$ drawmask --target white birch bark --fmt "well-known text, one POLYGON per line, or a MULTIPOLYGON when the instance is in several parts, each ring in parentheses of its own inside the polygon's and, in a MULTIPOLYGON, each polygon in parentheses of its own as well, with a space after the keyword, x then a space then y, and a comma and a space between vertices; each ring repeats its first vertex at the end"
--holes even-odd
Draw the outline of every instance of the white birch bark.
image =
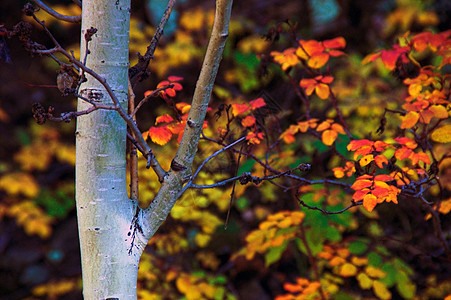
MULTIPOLYGON (((77 118, 76 147, 76 201, 82 261, 83 293, 85 299, 91 300, 102 299, 136 299, 137 274, 139 259, 146 244, 166 218, 180 194, 196 153, 200 133, 224 46, 227 36, 232 0, 216 0, 217 10, 212 35, 193 99, 191 111, 189 117, 190 123, 187 127, 173 164, 182 168, 172 167, 166 175, 159 192, 148 209, 142 211, 135 201, 128 199, 126 183, 126 162, 125 157, 126 123, 117 111, 109 110, 97 110, 91 113, 77 118)), ((83 4, 82 23, 81 58, 85 55, 85 34, 87 29, 94 27, 97 31, 89 45, 89 53, 86 66, 106 81, 119 101, 122 107, 127 108, 128 90, 128 60, 130 0, 84 0, 83 4)), ((81 95, 104 106, 114 104, 101 82, 87 74, 87 80, 80 88, 81 95)), ((92 105, 79 99, 78 110, 83 111, 92 105)))
MULTIPOLYGON (((99 110, 77 118, 76 147, 76 200, 82 261, 83 293, 85 299, 136 299, 137 272, 140 255, 145 244, 143 241, 134 240, 135 246, 130 253, 132 239, 130 225, 136 210, 136 204, 128 199, 126 185, 126 162, 125 158, 126 124, 116 111, 99 110)), ((128 90, 130 0, 112 0, 90 1, 83 1, 81 49, 81 58, 84 58, 85 44, 84 33, 93 26, 97 31, 89 45, 90 53, 87 60, 87 66, 106 80, 123 106, 127 108, 128 90)), ((113 104, 103 85, 87 74, 88 80, 80 87, 80 94, 101 104, 113 104)), ((88 109, 91 105, 79 99, 78 110, 88 109)))

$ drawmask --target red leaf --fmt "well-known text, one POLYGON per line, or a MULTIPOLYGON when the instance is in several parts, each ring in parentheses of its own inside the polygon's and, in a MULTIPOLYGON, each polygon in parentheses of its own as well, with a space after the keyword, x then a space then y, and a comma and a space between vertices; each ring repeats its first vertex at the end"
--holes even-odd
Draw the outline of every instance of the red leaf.
POLYGON ((258 98, 249 102, 250 105, 253 110, 257 109, 266 105, 266 104, 263 98, 258 98))
POLYGON ((353 140, 348 144, 347 149, 350 151, 355 151, 355 150, 360 148, 364 146, 371 146, 375 143, 374 142, 366 139, 361 139, 363 140, 353 140))
POLYGON ((253 116, 246 116, 241 122, 242 126, 246 127, 250 127, 254 125, 256 120, 255 119, 253 116))
POLYGON ((169 75, 168 80, 173 82, 180 81, 184 79, 183 77, 175 76, 170 76, 169 75))

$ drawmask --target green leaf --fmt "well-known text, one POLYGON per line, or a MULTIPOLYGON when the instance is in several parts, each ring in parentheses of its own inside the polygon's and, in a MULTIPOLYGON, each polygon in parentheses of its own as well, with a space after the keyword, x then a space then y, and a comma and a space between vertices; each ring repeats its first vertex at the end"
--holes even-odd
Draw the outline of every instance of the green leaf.
POLYGON ((266 253, 265 258, 265 266, 267 267, 271 265, 273 263, 279 260, 282 254, 285 250, 288 244, 287 240, 286 242, 285 242, 281 245, 280 246, 271 248, 269 252, 266 253))
POLYGON ((369 263, 369 265, 377 267, 380 267, 382 263, 382 257, 378 254, 374 252, 370 252, 368 255, 369 263))
POLYGON ((239 211, 242 211, 246 209, 249 205, 249 200, 245 197, 239 197, 239 198, 235 200, 235 205, 239 211))
POLYGON ((351 243, 350 243, 348 247, 348 249, 350 252, 350 253, 358 255, 363 254, 368 248, 366 244, 360 241, 355 241, 351 243))
POLYGON ((246 172, 251 172, 256 161, 252 159, 248 159, 250 160, 246 160, 243 164, 242 163, 238 170, 238 176, 246 172))
POLYGON ((331 241, 337 242, 341 240, 341 234, 339 230, 333 226, 329 225, 327 228, 325 235, 326 239, 330 240, 331 241))
POLYGON ((383 270, 386 274, 386 276, 379 281, 383 282, 388 288, 393 287, 396 282, 396 276, 398 271, 396 269, 392 264, 387 262, 386 264, 385 262, 381 268, 382 272, 383 270))
POLYGON ((410 280, 408 276, 405 272, 401 271, 398 271, 396 275, 397 284, 396 287, 398 292, 406 299, 411 299, 415 296, 416 290, 416 286, 410 280))

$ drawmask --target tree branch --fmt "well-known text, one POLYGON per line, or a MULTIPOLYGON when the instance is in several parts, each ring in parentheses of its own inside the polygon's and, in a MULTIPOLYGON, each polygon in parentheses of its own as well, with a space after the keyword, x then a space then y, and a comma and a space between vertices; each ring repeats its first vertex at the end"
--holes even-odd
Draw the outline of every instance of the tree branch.
MULTIPOLYGON (((56 51, 64 55, 74 66, 79 68, 83 72, 92 76, 103 86, 113 102, 115 109, 127 124, 133 134, 136 138, 137 143, 140 145, 139 149, 142 149, 142 153, 148 160, 148 168, 152 167, 161 182, 163 181, 166 174, 166 171, 161 167, 149 145, 145 141, 137 125, 132 116, 129 116, 120 103, 117 97, 112 89, 105 79, 89 68, 83 63, 79 61, 62 47, 55 38, 44 23, 45 22, 41 21, 33 14, 32 16, 43 28, 54 43, 56 51)), ((85 35, 85 39, 90 38, 85 35)))
POLYGON ((169 18, 176 0, 169 0, 169 2, 153 37, 150 44, 147 48, 147 50, 144 56, 139 55, 138 63, 129 69, 129 73, 130 81, 134 84, 136 80, 140 78, 145 73, 148 66, 152 58, 162 34, 163 34, 164 28, 169 18))
POLYGON ((57 12, 51 8, 41 1, 39 0, 33 0, 38 6, 52 16, 59 20, 72 23, 80 23, 81 21, 81 15, 75 16, 69 16, 61 14, 57 12))
POLYGON ((146 227, 145 234, 147 237, 151 237, 164 221, 178 198, 185 182, 191 177, 191 169, 193 160, 197 150, 201 132, 212 90, 228 34, 228 30, 232 4, 233 0, 216 0, 216 12, 212 32, 198 81, 196 86, 190 111, 187 120, 182 139, 176 154, 171 164, 171 168, 162 184, 158 193, 152 203, 145 211, 145 218, 148 224, 142 224, 146 227))

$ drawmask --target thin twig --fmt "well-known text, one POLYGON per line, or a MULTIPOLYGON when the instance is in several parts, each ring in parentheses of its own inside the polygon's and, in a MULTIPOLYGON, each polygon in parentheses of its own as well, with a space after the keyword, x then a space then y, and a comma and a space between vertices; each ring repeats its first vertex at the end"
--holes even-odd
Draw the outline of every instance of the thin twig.
POLYGON ((299 198, 298 197, 298 201, 300 205, 309 209, 313 210, 317 210, 323 213, 324 214, 331 215, 336 214, 340 214, 348 210, 353 207, 358 206, 363 204, 363 201, 354 202, 341 210, 337 211, 328 211, 318 207, 308 205, 303 201, 299 198))
POLYGON ((157 96, 160 91, 163 91, 169 88, 175 87, 174 86, 174 84, 169 84, 155 90, 154 90, 148 95, 141 100, 140 101, 136 107, 130 114, 131 117, 135 118, 135 116, 137 112, 141 107, 144 104, 152 97, 153 97, 157 96))
POLYGON ((236 145, 245 139, 245 137, 243 137, 217 151, 204 160, 193 175, 192 175, 190 179, 183 188, 180 192, 180 196, 191 186, 193 181, 194 181, 201 170, 208 162, 209 161, 218 155, 236 145))
POLYGON ((439 240, 446 254, 450 255, 451 254, 451 250, 446 239, 442 230, 441 225, 440 218, 438 212, 434 210, 432 206, 428 204, 428 201, 422 196, 419 198, 422 200, 424 205, 428 211, 431 215, 433 223, 435 235, 439 240))
POLYGON ((33 0, 38 6, 52 16, 59 20, 72 23, 80 23, 81 21, 81 15, 73 16, 69 16, 61 14, 57 12, 51 8, 41 1, 39 0, 33 0))
MULTIPOLYGON (((230 198, 229 205, 228 209, 224 226, 224 230, 228 229, 227 228, 230 215, 234 198, 235 194, 236 181, 234 181, 232 187, 231 193, 230 194, 230 198)), ((235 175, 237 175, 238 174, 241 156, 241 151, 240 152, 237 162, 235 171, 235 175)), ((245 144, 243 144, 242 143, 240 151, 241 150, 242 150, 245 144)))
POLYGON ((140 131, 132 117, 127 114, 127 113, 121 105, 119 100, 111 87, 104 78, 86 66, 63 48, 58 42, 49 30, 43 21, 41 21, 33 14, 33 18, 40 24, 54 43, 59 53, 63 54, 69 61, 81 70, 95 78, 105 89, 112 101, 116 109, 115 109, 130 128, 137 140, 136 140, 140 147, 138 148, 149 161, 148 167, 152 167, 161 182, 163 181, 166 174, 166 171, 162 168, 149 145, 145 141, 140 131))

